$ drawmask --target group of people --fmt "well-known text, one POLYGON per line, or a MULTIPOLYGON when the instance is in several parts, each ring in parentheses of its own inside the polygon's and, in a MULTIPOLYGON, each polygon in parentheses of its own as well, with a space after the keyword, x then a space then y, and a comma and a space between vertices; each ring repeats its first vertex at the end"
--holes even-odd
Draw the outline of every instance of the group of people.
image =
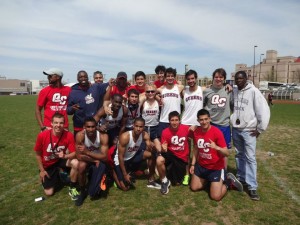
POLYGON ((176 81, 176 69, 160 65, 155 68, 157 79, 153 84, 146 84, 146 75, 142 70, 135 73, 135 85, 128 84, 126 72, 118 72, 116 79, 110 79, 108 83, 103 83, 103 74, 97 70, 94 74, 95 83, 91 84, 86 71, 79 71, 77 75, 78 83, 69 88, 62 84, 63 73, 60 69, 54 68, 42 72, 48 77, 49 85, 40 91, 35 112, 40 129, 34 149, 36 154, 41 179, 45 194, 49 196, 53 194, 62 172, 68 170, 70 174, 70 182, 69 193, 76 206, 80 206, 88 195, 95 197, 107 188, 106 182, 109 177, 120 190, 126 191, 134 187, 135 177, 142 164, 147 167, 147 187, 161 190, 161 194, 168 194, 171 185, 189 185, 192 191, 202 190, 208 186, 211 199, 218 201, 224 197, 228 189, 232 188, 241 191, 247 186, 249 197, 254 200, 260 200, 257 190, 256 138, 267 128, 270 116, 269 107, 264 97, 247 78, 247 74, 242 70, 235 74, 235 86, 226 85, 226 71, 221 68, 215 70, 212 75, 213 81, 211 86, 204 88, 197 85, 197 71, 189 70, 185 75, 187 87, 176 81), (227 158, 231 151, 231 137, 232 137, 236 152, 237 175, 227 172, 227 158), (68 115, 73 115, 73 135, 69 130, 68 115), (42 120, 42 110, 44 115, 42 120))

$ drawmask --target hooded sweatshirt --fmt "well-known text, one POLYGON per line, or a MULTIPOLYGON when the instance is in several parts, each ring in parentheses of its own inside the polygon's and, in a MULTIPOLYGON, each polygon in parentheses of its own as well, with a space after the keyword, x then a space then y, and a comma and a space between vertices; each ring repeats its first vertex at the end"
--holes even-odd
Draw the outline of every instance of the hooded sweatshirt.
POLYGON ((73 117, 73 121, 74 129, 77 128, 82 128, 86 117, 90 117, 95 115, 99 108, 101 108, 103 103, 103 99, 106 92, 106 88, 108 87, 108 83, 106 83, 100 84, 96 83, 92 85, 88 88, 86 89, 82 89, 79 84, 78 82, 77 84, 73 85, 72 88, 69 98, 67 110, 67 113, 70 115, 74 114, 73 117), (80 108, 80 109, 76 111, 71 108, 75 104, 79 104, 80 108))
POLYGON ((270 110, 266 100, 259 90, 250 82, 252 81, 247 81, 246 85, 241 91, 235 86, 233 90, 234 104, 234 109, 233 113, 230 118, 231 123, 233 128, 248 130, 256 130, 260 133, 266 130, 270 119, 270 110))

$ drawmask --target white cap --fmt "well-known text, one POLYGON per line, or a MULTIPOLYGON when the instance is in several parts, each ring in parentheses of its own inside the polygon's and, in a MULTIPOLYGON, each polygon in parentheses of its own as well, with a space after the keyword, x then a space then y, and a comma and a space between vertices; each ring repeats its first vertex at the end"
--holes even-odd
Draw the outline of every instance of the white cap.
POLYGON ((43 71, 43 74, 46 75, 57 75, 61 77, 63 77, 63 73, 62 70, 61 70, 57 68, 51 68, 48 70, 43 71))

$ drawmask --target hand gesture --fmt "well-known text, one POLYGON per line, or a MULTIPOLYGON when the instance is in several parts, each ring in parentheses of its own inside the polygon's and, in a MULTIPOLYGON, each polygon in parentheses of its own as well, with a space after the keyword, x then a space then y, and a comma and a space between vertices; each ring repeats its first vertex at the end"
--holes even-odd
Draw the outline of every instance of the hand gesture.
POLYGON ((162 144, 162 150, 163 152, 167 152, 168 144, 169 143, 165 142, 163 143, 162 144))
POLYGON ((49 173, 48 175, 47 171, 43 170, 45 171, 40 171, 39 177, 40 175, 40 179, 43 183, 45 181, 45 177, 46 175, 49 179, 50 178, 49 173))
POLYGON ((60 158, 64 158, 65 154, 63 151, 60 151, 55 153, 57 157, 58 156, 60 158))
POLYGON ((76 111, 80 109, 80 105, 77 103, 73 105, 72 104, 72 109, 76 111))
POLYGON ((257 139, 260 134, 257 130, 253 130, 249 132, 252 133, 249 135, 254 136, 255 136, 257 139))
POLYGON ((194 174, 194 170, 195 166, 190 166, 189 172, 191 173, 189 174, 194 174))
POLYGON ((218 146, 214 143, 216 142, 214 142, 210 139, 209 139, 211 143, 210 142, 210 147, 218 151, 217 148, 218 146))

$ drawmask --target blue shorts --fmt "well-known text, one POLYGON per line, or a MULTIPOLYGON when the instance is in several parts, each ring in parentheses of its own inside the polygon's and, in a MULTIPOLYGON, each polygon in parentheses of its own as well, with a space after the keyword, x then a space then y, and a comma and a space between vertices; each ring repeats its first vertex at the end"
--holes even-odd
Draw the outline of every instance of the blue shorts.
POLYGON ((224 169, 218 170, 213 170, 207 169, 201 166, 197 163, 196 162, 194 170, 194 174, 199 177, 208 181, 209 182, 219 182, 221 178, 224 182, 224 169))
MULTIPOLYGON (((143 160, 144 151, 143 151, 139 149, 137 153, 134 156, 134 157, 126 161, 124 161, 125 166, 126 170, 128 173, 133 172, 138 170, 143 160)), ((124 177, 122 171, 120 167, 120 165, 116 165, 114 169, 116 173, 119 180, 120 181, 124 181, 124 177)))
POLYGON ((159 127, 158 125, 156 126, 150 126, 152 127, 148 126, 147 127, 146 125, 144 130, 150 135, 150 140, 152 141, 157 138, 159 138, 158 135, 158 131, 159 127))
POLYGON ((220 130, 221 130, 225 139, 226 143, 228 149, 231 149, 232 148, 231 143, 231 131, 230 126, 222 126, 212 123, 211 124, 216 127, 220 130))
POLYGON ((158 129, 158 138, 161 138, 162 132, 163 130, 169 127, 170 123, 159 122, 158 129))

